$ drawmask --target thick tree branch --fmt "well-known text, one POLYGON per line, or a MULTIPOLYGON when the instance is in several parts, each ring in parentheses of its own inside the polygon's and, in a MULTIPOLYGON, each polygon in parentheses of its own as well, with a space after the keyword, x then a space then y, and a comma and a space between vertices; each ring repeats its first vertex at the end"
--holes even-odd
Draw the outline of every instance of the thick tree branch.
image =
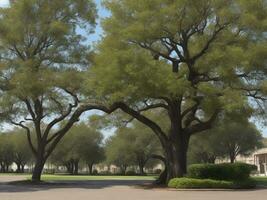
POLYGON ((118 106, 121 110, 130 115, 153 130, 154 133, 159 137, 161 142, 166 141, 168 139, 167 136, 158 124, 153 121, 145 116, 141 114, 140 113, 140 112, 133 109, 126 104, 121 102, 122 103, 118 103, 118 106))
POLYGON ((73 125, 75 123, 80 120, 79 119, 80 115, 87 111, 92 110, 99 110, 109 114, 120 108, 120 104, 118 103, 116 103, 109 107, 98 105, 82 105, 78 108, 76 110, 71 116, 67 123, 64 126, 64 127, 59 130, 55 133, 47 140, 47 144, 51 143, 51 144, 47 150, 45 156, 47 159, 52 152, 61 139, 73 125))
POLYGON ((224 29, 230 24, 226 23, 220 26, 219 27, 219 28, 214 31, 211 37, 204 46, 200 52, 196 54, 196 55, 191 58, 191 59, 193 62, 194 63, 207 52, 210 46, 215 40, 220 32, 224 30, 224 29))
POLYGON ((14 120, 10 120, 10 121, 13 125, 18 126, 24 129, 25 131, 26 129, 27 138, 29 145, 32 151, 36 156, 37 152, 32 142, 31 137, 31 133, 30 128, 22 124, 25 122, 22 121, 18 123, 13 121, 14 120))
POLYGON ((207 121, 203 122, 198 119, 198 123, 195 124, 185 128, 184 130, 187 134, 192 135, 206 130, 212 128, 212 125, 217 118, 218 115, 220 111, 218 108, 207 121))
POLYGON ((141 109, 138 109, 138 112, 142 112, 157 108, 163 108, 168 110, 169 109, 167 105, 163 103, 158 103, 156 104, 146 105, 146 107, 141 109))

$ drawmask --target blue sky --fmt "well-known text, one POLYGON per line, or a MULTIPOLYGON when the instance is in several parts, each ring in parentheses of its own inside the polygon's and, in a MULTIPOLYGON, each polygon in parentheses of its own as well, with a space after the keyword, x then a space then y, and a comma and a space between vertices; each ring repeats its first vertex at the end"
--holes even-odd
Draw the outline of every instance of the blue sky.
POLYGON ((9 1, 10 0, 0 0, 0 6, 7 6, 9 1))
MULTIPOLYGON (((97 21, 97 26, 95 30, 95 33, 89 36, 88 39, 89 42, 94 42, 99 40, 100 39, 103 32, 101 28, 100 23, 101 19, 109 16, 109 12, 102 7, 101 4, 101 0, 95 0, 96 3, 98 8, 98 14, 100 18, 97 21)), ((258 128, 260 129, 265 137, 267 137, 267 128, 259 125, 260 124, 256 123, 258 128)), ((0 0, 0 6, 7 6, 8 4, 8 0, 0 0)), ((104 134, 110 135, 107 132, 104 134)))

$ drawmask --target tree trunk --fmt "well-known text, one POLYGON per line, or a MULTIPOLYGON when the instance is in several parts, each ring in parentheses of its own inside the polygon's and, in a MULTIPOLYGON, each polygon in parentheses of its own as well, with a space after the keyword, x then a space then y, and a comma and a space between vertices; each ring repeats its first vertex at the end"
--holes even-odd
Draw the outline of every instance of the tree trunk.
POLYGON ((186 175, 187 171, 187 153, 188 149, 189 137, 182 137, 184 138, 179 138, 179 140, 169 140, 167 144, 164 149, 165 150, 166 158, 166 177, 165 184, 166 184, 173 178, 182 177, 186 175))
POLYGON ((146 161, 144 158, 140 157, 138 161, 138 164, 140 175, 144 175, 145 174, 144 169, 147 159, 146 161))
POLYGON ((25 169, 25 165, 23 163, 21 166, 21 173, 24 173, 25 172, 24 167, 25 169))
POLYGON ((70 161, 70 174, 72 174, 73 176, 74 172, 74 161, 70 161))
POLYGON ((93 163, 89 163, 91 164, 88 164, 89 174, 92 175, 93 173, 93 163))
POLYGON ((21 164, 17 162, 16 165, 17 165, 17 169, 16 172, 19 173, 21 172, 21 164))
MULTIPOLYGON (((173 178, 186 176, 187 170, 187 154, 190 137, 190 133, 188 132, 184 132, 184 129, 182 127, 183 122, 180 114, 181 112, 180 107, 181 109, 181 101, 171 101, 169 104, 169 115, 171 123, 171 126, 170 131, 167 137, 162 141, 161 142, 165 154, 166 164, 166 174, 167 172, 165 183, 166 184, 173 178)), ((190 125, 189 121, 184 121, 185 126, 190 125)))
POLYGON ((235 156, 234 155, 230 155, 230 163, 234 163, 235 161, 235 156))
POLYGON ((75 162, 74 160, 74 174, 77 175, 78 175, 79 163, 80 162, 76 160, 75 162))
POLYGON ((139 163, 139 167, 140 175, 144 175, 145 174, 144 171, 144 165, 141 163, 139 163))
POLYGON ((45 163, 45 159, 40 155, 36 157, 36 160, 32 175, 32 181, 35 182, 40 182, 41 180, 41 176, 45 163))
POLYGON ((159 177, 155 182, 155 184, 160 185, 165 185, 166 184, 167 176, 167 170, 166 165, 164 169, 160 174, 159 177))
POLYGON ((127 167, 127 165, 123 165, 119 168, 121 168, 121 171, 122 175, 126 175, 127 167))
POLYGON ((72 161, 68 161, 68 163, 67 161, 65 165, 67 169, 67 171, 69 174, 73 174, 73 162, 72 161))
POLYGON ((210 156, 208 162, 208 163, 215 164, 216 158, 216 156, 210 156))
POLYGON ((9 171, 9 165, 7 163, 5 171, 7 174, 9 171))
POLYGON ((4 173, 5 173, 5 166, 2 162, 1 164, 1 172, 4 173))

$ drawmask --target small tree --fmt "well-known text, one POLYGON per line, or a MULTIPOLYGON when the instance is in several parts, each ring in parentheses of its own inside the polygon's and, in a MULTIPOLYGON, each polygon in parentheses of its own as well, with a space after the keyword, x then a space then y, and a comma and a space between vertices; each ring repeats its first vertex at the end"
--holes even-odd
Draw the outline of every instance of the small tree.
POLYGON ((220 151, 221 148, 218 148, 218 140, 216 132, 211 133, 209 132, 214 130, 210 130, 194 136, 192 138, 189 145, 189 156, 188 163, 192 164, 197 163, 215 163, 216 158, 217 158, 223 155, 220 151))
MULTIPOLYGON (((144 168, 149 159, 150 160, 158 155, 161 154, 161 150, 159 142, 153 135, 149 129, 136 121, 135 121, 128 127, 119 127, 115 135, 111 137, 109 142, 107 143, 107 147, 106 152, 109 163, 115 164, 123 168, 123 165, 128 167, 130 165, 135 165, 139 167, 140 174, 144 174, 144 168)), ((124 168, 123 173, 126 169, 124 168)))
POLYGON ((105 159, 105 155, 104 148, 102 143, 103 141, 103 137, 101 133, 95 130, 87 128, 89 129, 87 133, 87 134, 81 142, 80 140, 80 148, 79 152, 81 156, 81 159, 87 164, 89 171, 90 174, 93 174, 93 169, 94 165, 99 163, 105 159))
POLYGON ((218 123, 217 122, 217 126, 210 130, 202 133, 193 137, 190 145, 190 149, 189 153, 191 161, 195 162, 214 163, 217 158, 229 158, 230 162, 233 163, 238 155, 246 156, 250 154, 258 148, 262 146, 262 136, 253 124, 248 122, 246 119, 238 121, 234 121, 231 119, 225 119, 218 123))
POLYGON ((216 129, 213 131, 216 131, 217 139, 217 143, 221 150, 224 154, 229 159, 231 163, 234 163, 237 156, 240 155, 246 156, 250 154, 258 148, 262 146, 262 136, 260 133, 253 124, 249 123, 244 124, 240 123, 226 121, 226 122, 222 124, 216 129))
POLYGON ((150 129, 149 129, 140 123, 136 121, 135 121, 129 129, 127 130, 129 134, 133 136, 133 140, 128 142, 132 142, 133 147, 133 151, 135 155, 135 164, 139 167, 139 171, 141 175, 144 174, 144 168, 148 161, 153 158, 162 154, 161 147, 158 139, 154 137, 154 136, 150 129))
POLYGON ((24 169, 26 164, 30 164, 28 163, 33 160, 33 155, 27 141, 27 137, 25 134, 23 129, 16 129, 8 133, 8 134, 9 139, 13 145, 14 149, 14 162, 17 166, 17 172, 20 173, 24 173, 24 169))
POLYGON ((104 151, 102 145, 103 136, 100 132, 93 129, 84 123, 79 124, 74 126, 70 129, 68 134, 64 137, 52 155, 51 161, 58 164, 65 165, 69 173, 74 174, 78 174, 79 165, 80 161, 85 162, 89 169, 91 175, 92 173, 93 165, 98 163, 104 159, 104 151))
POLYGON ((133 149, 132 141, 134 141, 133 137, 127 134, 127 129, 119 129, 116 133, 116 134, 110 137, 106 143, 105 153, 106 155, 107 163, 109 164, 113 164, 120 168, 120 172, 125 175, 128 167, 134 164, 135 159, 135 155, 133 149))
POLYGON ((14 146, 10 139, 9 140, 9 135, 5 133, 1 133, 0 136, 0 171, 4 173, 9 172, 9 168, 12 163, 13 163, 14 159, 14 146))

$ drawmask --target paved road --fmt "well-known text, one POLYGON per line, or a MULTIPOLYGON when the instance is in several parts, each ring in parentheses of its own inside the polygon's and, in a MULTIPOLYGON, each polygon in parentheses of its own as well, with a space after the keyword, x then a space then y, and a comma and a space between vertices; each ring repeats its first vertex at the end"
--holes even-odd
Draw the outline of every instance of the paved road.
POLYGON ((267 198, 267 190, 234 191, 179 191, 164 189, 146 189, 137 185, 149 183, 146 181, 95 181, 63 182, 39 186, 33 186, 27 185, 21 186, 17 185, 17 186, 8 184, 7 181, 22 180, 24 176, 0 176, 0 200, 263 200, 267 198))

